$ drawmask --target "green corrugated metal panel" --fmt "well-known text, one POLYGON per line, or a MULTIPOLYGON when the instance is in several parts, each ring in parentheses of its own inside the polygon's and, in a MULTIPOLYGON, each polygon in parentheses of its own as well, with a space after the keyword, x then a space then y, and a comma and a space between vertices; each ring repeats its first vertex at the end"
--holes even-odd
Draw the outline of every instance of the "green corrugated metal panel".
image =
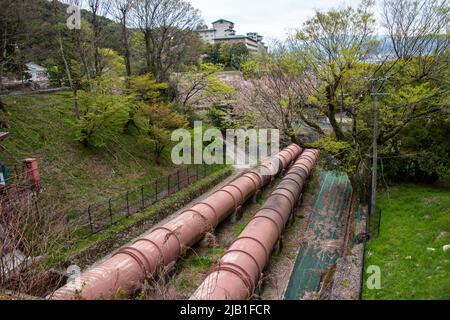
POLYGON ((339 248, 340 232, 345 228, 343 216, 351 200, 352 188, 347 175, 331 172, 325 172, 322 176, 320 189, 316 196, 314 205, 307 231, 305 244, 301 248, 284 298, 287 300, 298 300, 304 297, 308 293, 313 293, 319 290, 321 279, 336 262, 340 255, 339 248))

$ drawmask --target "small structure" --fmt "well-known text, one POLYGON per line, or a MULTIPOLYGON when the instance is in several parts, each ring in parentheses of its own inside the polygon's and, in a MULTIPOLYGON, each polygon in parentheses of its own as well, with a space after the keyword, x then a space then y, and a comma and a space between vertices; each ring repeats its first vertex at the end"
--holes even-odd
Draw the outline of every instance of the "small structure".
POLYGON ((41 89, 45 89, 49 87, 50 83, 49 77, 48 74, 47 69, 39 65, 30 62, 26 64, 27 71, 25 72, 31 77, 26 81, 29 82, 36 87, 41 89))
POLYGON ((0 141, 4 140, 9 134, 8 132, 0 132, 0 141))
POLYGON ((222 43, 237 44, 242 43, 247 47, 249 51, 254 53, 259 52, 266 52, 268 48, 263 41, 263 36, 259 35, 255 32, 247 33, 247 35, 236 35, 236 31, 234 29, 235 24, 232 22, 224 19, 220 19, 212 23, 213 28, 204 27, 203 29, 197 30, 202 40, 211 44, 222 43))
POLYGON ((33 158, 28 158, 23 161, 26 168, 26 174, 27 180, 32 187, 36 190, 38 191, 40 189, 40 185, 41 179, 37 160, 33 158))
POLYGON ((7 76, 1 78, 1 83, 3 88, 7 91, 12 91, 22 89, 23 85, 31 85, 33 89, 47 89, 50 85, 50 81, 48 73, 46 68, 37 64, 31 62, 26 64, 25 65, 25 70, 22 79, 18 78, 14 78, 11 74, 7 76))

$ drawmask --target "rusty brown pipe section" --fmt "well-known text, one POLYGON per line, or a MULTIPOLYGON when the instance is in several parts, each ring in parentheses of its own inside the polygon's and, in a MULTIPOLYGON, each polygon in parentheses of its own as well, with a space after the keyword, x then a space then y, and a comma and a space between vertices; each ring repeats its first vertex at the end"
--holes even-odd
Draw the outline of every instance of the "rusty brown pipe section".
POLYGON ((311 149, 305 151, 288 172, 275 190, 269 197, 263 206, 244 230, 222 257, 217 267, 213 269, 203 283, 192 296, 190 300, 246 300, 252 297, 257 287, 263 272, 268 263, 273 249, 279 240, 292 213, 293 214, 304 186, 316 162, 320 151, 311 149))
POLYGON ((163 226, 153 229, 149 234, 138 239, 130 245, 122 247, 107 260, 84 273, 78 282, 82 288, 77 288, 75 283, 69 283, 47 298, 58 300, 67 300, 78 299, 93 300, 101 298, 108 299, 113 298, 120 292, 121 296, 129 296, 141 288, 144 281, 165 273, 173 267, 180 256, 184 254, 187 248, 191 247, 203 238, 206 234, 211 232, 223 221, 232 214, 240 210, 243 204, 265 186, 276 176, 282 172, 299 157, 303 149, 297 145, 291 145, 272 158, 265 161, 254 170, 247 172, 205 199, 186 210, 163 226))

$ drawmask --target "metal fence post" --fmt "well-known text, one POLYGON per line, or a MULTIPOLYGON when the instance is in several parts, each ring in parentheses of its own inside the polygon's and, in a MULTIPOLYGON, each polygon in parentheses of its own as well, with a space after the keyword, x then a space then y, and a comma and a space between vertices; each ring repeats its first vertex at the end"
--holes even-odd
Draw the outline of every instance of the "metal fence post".
POLYGON ((115 224, 113 222, 112 206, 112 200, 110 197, 109 202, 109 210, 111 225, 115 224))
POLYGON ((144 190, 144 186, 142 186, 141 189, 141 196, 142 210, 146 209, 145 208, 145 203, 144 190))
POLYGON ((171 194, 170 191, 170 174, 168 174, 167 177, 167 195, 169 196, 171 194))
POLYGON ((88 208, 88 212, 89 222, 91 230, 92 235, 94 232, 94 228, 92 220, 91 209, 91 205, 89 205, 88 208))
POLYGON ((156 179, 155 182, 155 202, 159 201, 158 200, 158 179, 156 179))
POLYGON ((180 180, 180 170, 177 170, 177 179, 178 191, 182 190, 181 189, 180 180))
POLYGON ((382 214, 382 210, 378 208, 378 210, 377 208, 379 216, 378 219, 378 225, 377 236, 378 238, 380 234, 381 224, 382 214))
POLYGON ((129 192, 128 190, 126 195, 127 209, 127 217, 130 217, 131 215, 130 209, 129 198, 129 192))
POLYGON ((197 182, 199 179, 199 170, 197 165, 196 167, 196 178, 197 182))
POLYGON ((188 165, 187 170, 188 184, 190 183, 190 176, 189 167, 188 165))

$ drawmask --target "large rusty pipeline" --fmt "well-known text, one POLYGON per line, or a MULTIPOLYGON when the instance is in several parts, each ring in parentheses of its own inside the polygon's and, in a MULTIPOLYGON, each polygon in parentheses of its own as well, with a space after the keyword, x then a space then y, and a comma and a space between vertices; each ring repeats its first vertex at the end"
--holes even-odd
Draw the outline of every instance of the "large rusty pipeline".
POLYGON ((115 297, 119 293, 128 296, 140 289, 145 280, 149 280, 164 274, 172 268, 180 256, 184 254, 186 250, 202 239, 206 234, 211 232, 223 221, 232 214, 238 212, 244 203, 269 183, 275 177, 288 168, 302 153, 302 148, 294 144, 285 149, 272 158, 265 161, 254 170, 247 172, 205 199, 186 210, 163 226, 154 229, 147 235, 140 238, 130 245, 122 247, 107 260, 85 272, 78 281, 68 283, 47 298, 57 300, 69 300, 76 299, 93 300, 101 298, 108 299, 115 297))
POLYGON ((253 296, 261 278, 262 274, 268 263, 273 249, 280 240, 281 236, 290 217, 293 214, 304 186, 319 155, 319 150, 310 150, 305 151, 284 177, 282 181, 248 225, 221 258, 219 264, 210 273, 203 283, 192 296, 190 300, 247 300, 253 296))

